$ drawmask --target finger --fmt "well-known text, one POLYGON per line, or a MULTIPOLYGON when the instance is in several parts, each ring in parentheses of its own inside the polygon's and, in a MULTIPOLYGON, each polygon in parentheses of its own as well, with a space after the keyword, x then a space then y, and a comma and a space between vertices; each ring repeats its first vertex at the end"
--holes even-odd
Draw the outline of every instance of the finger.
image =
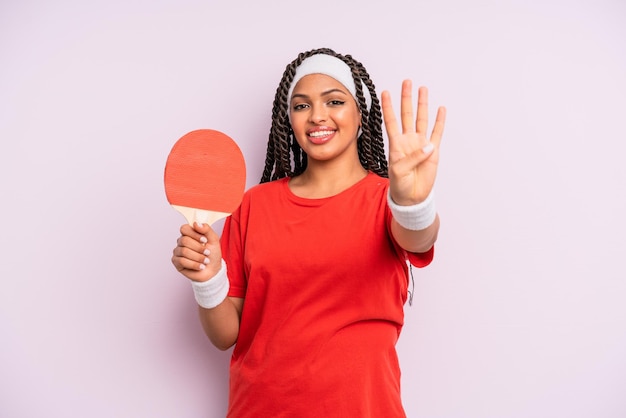
POLYGON ((220 237, 210 226, 205 224, 207 227, 207 229, 204 235, 208 238, 208 242, 211 244, 219 244, 220 237))
POLYGON ((172 263, 176 269, 180 272, 189 271, 198 272, 202 271, 206 269, 206 264, 192 260, 182 257, 172 256, 172 263))
POLYGON ((194 223, 193 225, 185 224, 181 226, 180 231, 181 235, 190 237, 198 241, 200 241, 202 236, 204 235, 202 230, 201 227, 194 223))
POLYGON ((207 232, 211 228, 207 225, 199 225, 194 222, 193 226, 188 224, 182 225, 180 229, 181 236, 187 236, 203 244, 208 242, 207 232))
POLYGON ((194 233, 194 230, 192 226, 188 224, 184 224, 180 227, 180 231, 181 235, 186 235, 188 236, 194 233))
POLYGON ((431 142, 434 146, 439 147, 443 135, 445 124, 447 109, 441 105, 438 109, 435 122, 431 136, 431 142))
POLYGON ((210 252, 207 253, 207 245, 191 237, 181 236, 177 241, 177 247, 186 248, 196 252, 196 253, 208 255, 210 252))
POLYGON ((186 268, 202 269, 211 262, 207 254, 198 252, 194 250, 187 247, 176 247, 173 252, 173 260, 176 259, 179 263, 181 265, 186 268), (203 266, 198 266, 201 264, 203 266))
POLYGON ((412 132, 413 130, 413 118, 414 116, 412 102, 412 80, 404 80, 402 84, 401 95, 401 120, 403 133, 412 132))
POLYGON ((381 95, 381 107, 383 115, 383 119, 389 140, 391 141, 393 137, 399 134, 397 122, 391 101, 391 97, 389 91, 383 91, 381 95))
POLYGON ((423 135, 424 137, 427 135, 428 123, 428 89, 423 86, 418 89, 418 106, 416 122, 416 130, 419 135, 423 135))
POLYGON ((193 224, 193 229, 197 232, 201 234, 205 234, 208 229, 210 229, 209 225, 205 223, 201 223, 195 222, 193 224))

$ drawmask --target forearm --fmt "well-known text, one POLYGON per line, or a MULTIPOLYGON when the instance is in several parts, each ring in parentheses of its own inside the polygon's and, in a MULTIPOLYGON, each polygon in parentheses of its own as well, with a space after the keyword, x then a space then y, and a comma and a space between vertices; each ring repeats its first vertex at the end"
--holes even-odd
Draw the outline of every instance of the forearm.
POLYGON ((400 205, 395 202, 391 195, 390 190, 387 197, 388 204, 392 214, 391 233, 398 244, 404 249, 410 252, 417 253, 424 253, 431 249, 437 239, 440 223, 439 217, 437 213, 434 198, 432 190, 422 202, 416 204, 400 205))
POLYGON ((205 333, 213 344, 220 350, 226 350, 234 345, 238 338, 241 308, 243 304, 243 299, 227 297, 222 303, 211 309, 207 309, 199 306, 199 315, 202 326, 205 333))
POLYGON ((418 230, 412 230, 402 227, 396 220, 392 220, 391 228, 393 236, 396 241, 401 247, 407 251, 415 253, 424 253, 431 249, 437 239, 440 223, 439 216, 436 215, 433 223, 424 229, 418 230))

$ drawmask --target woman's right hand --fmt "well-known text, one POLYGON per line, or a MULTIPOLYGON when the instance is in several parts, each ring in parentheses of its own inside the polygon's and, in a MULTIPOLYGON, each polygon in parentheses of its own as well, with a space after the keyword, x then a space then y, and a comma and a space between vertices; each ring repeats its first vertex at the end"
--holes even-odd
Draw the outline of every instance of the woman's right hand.
POLYGON ((188 224, 182 225, 180 229, 181 236, 177 239, 177 245, 173 251, 172 262, 175 268, 186 277, 191 280, 200 282, 209 280, 221 269, 221 248, 218 234, 207 224, 199 225, 195 222, 193 227, 188 224))

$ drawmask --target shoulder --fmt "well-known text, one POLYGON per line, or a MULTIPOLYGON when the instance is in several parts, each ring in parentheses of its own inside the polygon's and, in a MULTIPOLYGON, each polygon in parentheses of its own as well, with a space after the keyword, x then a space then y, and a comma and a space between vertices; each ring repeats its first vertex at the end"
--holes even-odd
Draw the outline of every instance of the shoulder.
POLYGON ((237 222, 241 222, 242 219, 247 219, 250 215, 251 211, 257 210, 260 208, 271 207, 274 202, 278 201, 284 190, 286 179, 278 179, 278 180, 254 185, 247 190, 245 192, 239 206, 232 214, 232 218, 237 222))
POLYGON ((369 172, 367 176, 365 177, 364 182, 366 184, 374 186, 385 186, 385 187, 389 185, 389 179, 372 172, 369 172))
POLYGON ((247 190, 246 190, 242 199, 241 206, 245 211, 252 206, 262 204, 265 202, 270 202, 278 200, 285 192, 285 190, 288 178, 280 179, 254 185, 247 190))
POLYGON ((358 185, 361 190, 368 195, 374 197, 371 195, 380 196, 378 197, 384 196, 386 197, 387 190, 389 186, 389 179, 380 176, 374 173, 370 172, 358 185))
POLYGON ((288 178, 283 178, 268 182, 257 184, 248 189, 244 194, 244 199, 258 198, 266 196, 279 194, 283 191, 285 186, 288 181, 288 178))

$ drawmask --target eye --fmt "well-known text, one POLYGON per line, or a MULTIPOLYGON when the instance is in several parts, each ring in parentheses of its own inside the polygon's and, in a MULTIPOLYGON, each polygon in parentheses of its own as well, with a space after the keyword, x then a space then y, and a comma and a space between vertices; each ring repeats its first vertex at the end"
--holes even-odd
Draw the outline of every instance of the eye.
POLYGON ((302 110, 308 107, 308 105, 303 103, 301 103, 293 106, 293 110, 297 111, 302 110))
POLYGON ((334 99, 336 100, 330 100, 329 103, 332 106, 340 106, 344 104, 346 102, 342 100, 334 99))

